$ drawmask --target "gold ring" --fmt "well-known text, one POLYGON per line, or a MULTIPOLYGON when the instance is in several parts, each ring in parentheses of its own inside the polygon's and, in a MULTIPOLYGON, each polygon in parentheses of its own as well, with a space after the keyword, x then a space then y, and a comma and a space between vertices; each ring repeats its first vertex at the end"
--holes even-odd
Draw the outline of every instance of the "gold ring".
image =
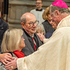
POLYGON ((6 61, 6 59, 3 60, 6 61))
POLYGON ((13 69, 13 66, 11 66, 11 69, 13 69))

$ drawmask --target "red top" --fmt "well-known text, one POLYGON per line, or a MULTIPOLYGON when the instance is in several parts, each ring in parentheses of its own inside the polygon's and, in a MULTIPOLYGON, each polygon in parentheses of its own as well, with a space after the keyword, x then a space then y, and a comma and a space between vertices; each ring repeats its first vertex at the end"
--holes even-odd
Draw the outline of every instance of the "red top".
POLYGON ((25 54, 21 51, 19 51, 17 50, 12 52, 19 58, 25 57, 25 54))

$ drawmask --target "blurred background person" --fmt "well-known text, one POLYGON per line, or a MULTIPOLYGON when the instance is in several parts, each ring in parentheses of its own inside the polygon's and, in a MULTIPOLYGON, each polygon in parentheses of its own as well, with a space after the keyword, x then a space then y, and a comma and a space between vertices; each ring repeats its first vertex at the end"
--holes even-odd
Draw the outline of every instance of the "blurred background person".
POLYGON ((53 20, 51 18, 50 24, 52 25, 52 29, 53 27, 54 29, 46 33, 45 36, 46 38, 50 38, 57 27, 55 22, 51 21, 53 20))
POLYGON ((42 17, 42 15, 44 11, 43 7, 42 9, 43 4, 42 0, 37 0, 36 3, 36 9, 31 10, 30 12, 35 15, 36 19, 40 22, 38 23, 42 23, 44 21, 42 17))
POLYGON ((52 18, 50 15, 49 11, 49 7, 47 7, 43 13, 43 15, 42 16, 45 21, 42 23, 44 27, 45 31, 46 34, 48 32, 54 30, 54 28, 52 28, 52 24, 51 26, 50 22, 52 18))
POLYGON ((38 24, 37 26, 36 33, 40 33, 44 35, 45 35, 45 31, 43 25, 42 24, 38 24))
POLYGON ((2 19, 1 18, 1 10, 0 13, 0 53, 1 51, 1 44, 3 37, 4 32, 8 29, 8 24, 2 19))
MULTIPOLYGON (((13 57, 22 58, 20 57, 25 57, 24 52, 23 54, 21 50, 25 47, 24 39, 25 40, 22 36, 23 35, 23 31, 20 29, 8 29, 5 33, 3 37, 2 46, 1 44, 2 49, 1 47, 3 53, 10 53, 13 57)), ((0 70, 6 70, 4 66, 4 63, 3 65, 1 61, 0 64, 0 70)), ((12 68, 12 67, 11 66, 11 68, 12 68)), ((16 68, 16 70, 17 70, 17 69, 16 68)))
POLYGON ((50 24, 51 24, 54 29, 55 30, 50 31, 45 34, 45 37, 43 34, 39 33, 37 33, 38 36, 43 43, 46 43, 50 37, 51 37, 53 33, 56 29, 57 28, 56 23, 51 20, 50 24))

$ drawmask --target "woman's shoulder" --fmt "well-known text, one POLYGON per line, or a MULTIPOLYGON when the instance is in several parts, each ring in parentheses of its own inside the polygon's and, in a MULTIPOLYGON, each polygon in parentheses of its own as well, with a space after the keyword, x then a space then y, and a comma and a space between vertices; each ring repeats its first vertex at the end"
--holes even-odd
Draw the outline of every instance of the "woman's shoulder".
POLYGON ((6 70, 5 67, 5 66, 0 60, 0 70, 6 70))

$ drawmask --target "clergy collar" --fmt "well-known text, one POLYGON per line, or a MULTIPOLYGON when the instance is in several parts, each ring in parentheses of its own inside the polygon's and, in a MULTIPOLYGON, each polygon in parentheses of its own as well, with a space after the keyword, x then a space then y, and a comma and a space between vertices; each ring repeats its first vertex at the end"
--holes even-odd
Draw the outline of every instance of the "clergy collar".
POLYGON ((43 9, 38 10, 40 9, 36 9, 36 11, 42 11, 43 9))

